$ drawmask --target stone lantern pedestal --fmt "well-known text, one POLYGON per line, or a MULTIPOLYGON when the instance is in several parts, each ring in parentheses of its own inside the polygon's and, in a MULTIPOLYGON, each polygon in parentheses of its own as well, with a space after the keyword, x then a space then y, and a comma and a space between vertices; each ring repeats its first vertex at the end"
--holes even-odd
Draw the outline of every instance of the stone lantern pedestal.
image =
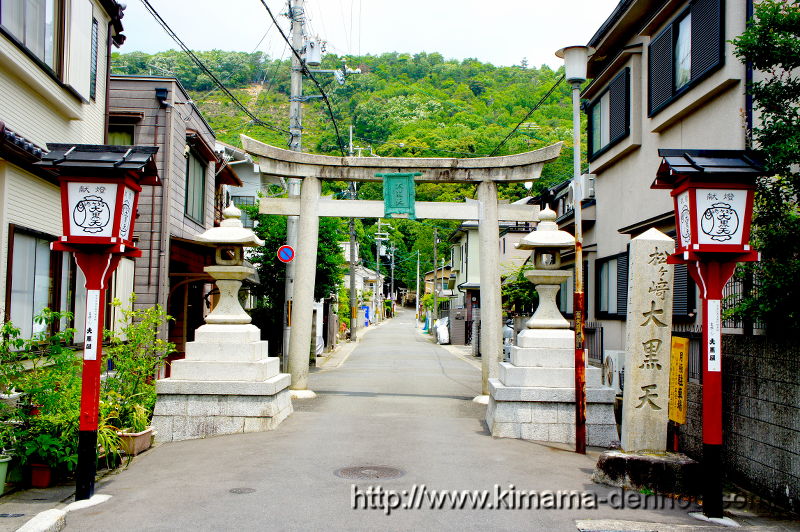
POLYGON ((158 396, 153 419, 157 441, 177 441, 226 434, 272 430, 293 411, 289 392, 290 374, 280 373, 279 358, 268 357, 267 342, 260 339, 260 329, 250 323, 251 318, 241 307, 238 296, 242 281, 253 273, 253 268, 244 264, 241 248, 246 245, 263 245, 250 230, 243 228, 239 219, 240 213, 234 206, 223 211, 225 218, 221 225, 199 236, 198 240, 217 245, 217 265, 205 267, 205 271, 214 278, 220 293, 218 302, 206 319, 206 324, 196 329, 194 341, 186 344, 186 358, 172 363, 170 378, 157 381, 156 389, 158 396))
MULTIPOLYGON (((571 270, 560 270, 560 250, 575 245, 574 237, 556 227, 554 211, 545 208, 540 214, 540 223, 536 230, 524 238, 518 247, 522 249, 532 249, 535 268, 524 275, 534 284, 539 297, 539 305, 523 331, 517 336, 517 345, 511 347, 511 361, 500 363, 499 378, 489 380, 490 398, 486 416, 486 421, 492 436, 561 443, 575 443, 575 381, 574 332, 569 329, 569 322, 561 315, 556 303, 556 296, 561 284, 573 275, 571 270)), ((601 369, 590 366, 586 368, 587 422, 587 445, 607 447, 619 439, 613 412, 614 390, 601 385, 601 369)))

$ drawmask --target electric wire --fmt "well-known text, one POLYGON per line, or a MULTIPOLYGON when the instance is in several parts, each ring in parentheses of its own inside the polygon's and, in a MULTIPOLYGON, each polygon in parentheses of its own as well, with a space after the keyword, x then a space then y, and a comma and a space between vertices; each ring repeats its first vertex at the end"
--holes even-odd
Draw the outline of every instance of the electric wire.
POLYGON ((227 95, 229 99, 257 124, 277 132, 289 134, 289 131, 275 126, 264 121, 253 114, 206 66, 183 42, 160 15, 152 6, 148 0, 141 0, 144 6, 162 27, 165 31, 181 48, 203 72, 207 74, 218 87, 227 95))
POLYGON ((312 81, 320 92, 323 100, 326 104, 335 132, 338 145, 343 157, 347 156, 341 137, 339 129, 329 100, 327 95, 319 83, 307 67, 305 63, 297 50, 292 46, 291 42, 283 30, 278 23, 272 11, 264 0, 259 0, 267 11, 270 17, 292 52, 299 62, 302 70, 312 81))
POLYGON ((530 117, 555 90, 564 80, 566 76, 562 75, 553 85, 548 91, 529 111, 526 115, 513 129, 494 149, 489 155, 489 157, 495 156, 498 151, 519 128, 522 124, 526 122, 530 117))

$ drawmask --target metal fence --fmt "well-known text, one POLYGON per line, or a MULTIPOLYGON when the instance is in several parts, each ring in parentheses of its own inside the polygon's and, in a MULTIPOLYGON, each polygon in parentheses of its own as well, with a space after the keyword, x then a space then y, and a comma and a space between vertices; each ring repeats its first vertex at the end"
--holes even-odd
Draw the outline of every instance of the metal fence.
POLYGON ((588 351, 588 362, 602 366, 604 361, 603 328, 601 324, 596 322, 587 322, 584 327, 585 341, 585 345, 588 351))
MULTIPOLYGON (((761 286, 759 279, 751 276, 742 277, 734 276, 728 282, 723 289, 722 311, 724 316, 726 311, 730 311, 741 304, 745 296, 750 294, 757 295, 761 286)), ((722 321, 723 328, 744 328, 765 329, 765 324, 758 320, 748 323, 739 316, 730 316, 722 321)))
POLYGON ((689 338, 688 375, 690 382, 702 383, 702 325, 674 324, 673 327, 672 335, 678 337, 689 338))

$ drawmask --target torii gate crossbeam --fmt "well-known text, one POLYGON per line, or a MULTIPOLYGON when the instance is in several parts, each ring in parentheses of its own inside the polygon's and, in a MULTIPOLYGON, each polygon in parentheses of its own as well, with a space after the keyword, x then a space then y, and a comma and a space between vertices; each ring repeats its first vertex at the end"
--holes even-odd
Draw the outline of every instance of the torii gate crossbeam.
POLYGON ((243 149, 256 158, 262 174, 269 176, 299 178, 303 180, 300 198, 261 199, 259 212, 267 214, 299 215, 299 235, 296 253, 296 285, 294 291, 292 335, 288 351, 288 370, 292 377, 292 390, 307 390, 309 347, 311 340, 314 283, 319 221, 319 216, 358 217, 383 217, 383 202, 329 200, 320 197, 322 179, 342 181, 380 181, 377 173, 422 172, 414 179, 419 182, 471 182, 478 185, 478 200, 461 203, 421 202, 416 204, 417 218, 478 220, 480 248, 482 395, 488 395, 488 379, 497 377, 502 353, 502 331, 499 266, 499 220, 520 221, 537 221, 538 209, 532 206, 498 205, 497 183, 529 181, 539 178, 544 164, 557 158, 563 145, 559 143, 534 151, 505 156, 463 159, 443 158, 402 158, 336 157, 295 152, 274 147, 242 135, 243 149))

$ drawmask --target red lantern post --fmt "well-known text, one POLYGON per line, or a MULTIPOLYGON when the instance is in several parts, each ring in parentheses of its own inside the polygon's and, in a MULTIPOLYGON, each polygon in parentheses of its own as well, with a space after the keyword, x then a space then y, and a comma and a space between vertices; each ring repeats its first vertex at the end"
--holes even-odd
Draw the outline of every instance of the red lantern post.
POLYGON ((760 255, 750 248, 749 241, 755 179, 764 169, 744 151, 724 150, 686 150, 660 149, 659 154, 663 159, 651 189, 670 189, 674 202, 678 238, 676 251, 667 261, 673 264, 686 264, 689 272, 698 287, 702 302, 703 324, 703 460, 704 469, 703 512, 707 517, 722 517, 722 381, 721 308, 724 287, 732 275, 738 262, 757 261, 760 255))
POLYGON ((73 252, 78 266, 85 275, 87 292, 77 466, 76 471, 76 500, 88 499, 93 495, 97 461, 97 435, 99 416, 99 401, 105 302, 108 283, 122 256, 137 257, 142 254, 133 244, 133 230, 141 184, 160 185, 153 160, 157 147, 48 144, 49 152, 39 164, 58 173, 61 187, 63 236, 50 246, 56 251, 73 252))

